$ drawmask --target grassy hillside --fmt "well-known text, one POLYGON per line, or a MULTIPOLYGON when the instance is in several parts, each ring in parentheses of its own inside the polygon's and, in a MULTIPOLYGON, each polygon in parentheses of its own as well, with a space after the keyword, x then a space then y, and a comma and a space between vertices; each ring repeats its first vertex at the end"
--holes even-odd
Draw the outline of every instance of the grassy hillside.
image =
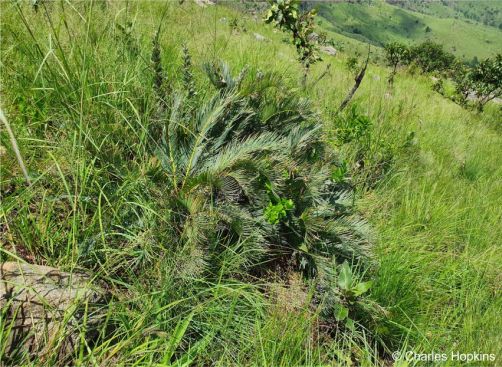
MULTIPOLYGON (((345 54, 325 58, 313 67, 306 90, 298 87, 302 72, 293 46, 283 41, 285 35, 253 17, 219 5, 202 8, 190 2, 126 2, 50 3, 36 12, 28 3, 1 2, 2 108, 8 117, 34 185, 27 186, 4 128, 1 133, 0 261, 16 259, 55 266, 67 271, 83 269, 109 285, 114 300, 105 306, 107 322, 115 329, 112 336, 104 337, 105 328, 92 346, 82 337, 73 365, 214 366, 394 366, 414 365, 391 361, 392 351, 494 353, 500 363, 502 319, 501 269, 502 145, 500 107, 490 104, 482 115, 468 111, 432 91, 430 77, 399 72, 392 90, 387 85, 388 70, 372 64, 353 101, 354 113, 369 119, 369 132, 350 143, 339 144, 340 118, 335 112, 354 82, 345 65, 345 54), (278 115, 277 126, 289 127, 297 119, 311 119, 323 124, 314 134, 327 146, 326 165, 345 160, 349 172, 344 185, 357 187, 356 208, 371 225, 373 266, 363 275, 374 282, 362 304, 370 310, 352 326, 323 317, 315 296, 316 282, 303 279, 288 261, 273 268, 253 242, 224 243, 233 235, 223 231, 211 237, 222 223, 245 215, 235 206, 223 214, 217 205, 205 207, 202 203, 228 189, 231 194, 236 181, 251 191, 255 177, 233 169, 233 154, 222 154, 217 161, 196 153, 205 169, 215 169, 192 180, 190 171, 180 180, 159 156, 156 144, 165 144, 177 126, 194 128, 221 115, 212 109, 223 95, 207 78, 203 64, 226 60, 234 77, 215 80, 229 85, 244 67, 247 71, 240 93, 249 93, 249 109, 265 88, 272 90, 255 126, 257 133, 278 115), (183 113, 162 115, 162 106, 155 94, 151 44, 160 23, 163 27, 158 39, 166 89, 178 91, 183 113), (220 184, 216 190, 196 191, 202 181, 220 184), (186 90, 187 70, 192 71, 195 95, 186 90), (234 181, 217 181, 219 174, 231 172, 234 181), (193 67, 188 70, 183 45, 189 50, 193 67), (296 114, 289 115, 290 102, 296 114)), ((360 24, 366 8, 350 5, 353 18, 346 21, 377 43, 395 38, 402 26, 410 27, 410 37, 420 41, 424 23, 446 38, 449 21, 392 9, 393 31, 376 23, 360 24)), ((461 56, 488 55, 501 43, 495 32, 456 20, 460 32, 448 32, 461 56), (475 30, 491 41, 489 49, 469 32, 475 30)), ((249 154, 238 149, 249 142, 243 138, 230 147, 247 158, 236 166, 264 170, 273 182, 284 182, 284 166, 294 159, 285 159, 278 166, 259 160, 261 149, 270 149, 278 160, 288 150, 278 138, 265 146, 257 140, 249 154)), ((7 358, 0 347, 0 363, 55 366, 56 355, 50 351, 31 360, 22 355, 7 358)), ((247 224, 264 216, 264 210, 249 213, 244 222, 235 221, 235 233, 248 233, 247 224)), ((338 20, 337 7, 350 9, 347 4, 326 5, 322 14, 327 20, 338 20)), ((390 7, 382 4, 371 8, 373 21, 387 18, 390 7)), ((7 339, 10 324, 0 319, 0 342, 7 339)), ((314 169, 324 162, 304 162, 294 169, 314 169)), ((222 121, 231 124, 245 119, 223 115, 222 121)), ((243 101, 232 99, 227 108, 238 108, 243 101)), ((194 138, 180 131, 177 142, 194 138)), ((333 309, 336 301, 322 300, 333 309)), ((443 365, 463 365, 451 360, 443 365)))
POLYGON ((397 41, 413 44, 429 39, 436 41, 445 45, 446 49, 463 59, 469 61, 475 57, 480 59, 492 56, 502 48, 502 31, 497 28, 486 26, 478 23, 474 23, 461 18, 444 18, 433 15, 415 12, 388 4, 382 0, 369 3, 352 3, 340 2, 315 4, 319 9, 319 14, 328 21, 327 29, 337 32, 349 37, 381 46, 388 42, 397 41))
POLYGON ((497 1, 483 0, 472 0, 458 1, 452 0, 440 1, 429 1, 425 0, 419 1, 412 1, 389 0, 388 3, 402 7, 410 10, 443 18, 448 18, 463 19, 472 22, 477 22, 489 26, 502 29, 502 3, 497 1))

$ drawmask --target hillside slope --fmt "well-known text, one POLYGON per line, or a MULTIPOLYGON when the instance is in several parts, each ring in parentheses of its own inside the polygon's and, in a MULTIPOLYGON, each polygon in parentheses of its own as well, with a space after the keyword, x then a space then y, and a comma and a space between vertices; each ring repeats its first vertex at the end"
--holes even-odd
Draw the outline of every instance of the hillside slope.
POLYGON ((466 0, 462 1, 450 0, 437 1, 423 0, 414 1, 398 0, 387 0, 387 3, 405 8, 414 11, 442 18, 448 18, 463 19, 469 22, 477 22, 489 26, 502 29, 502 2, 489 0, 466 0))
MULTIPOLYGON (((94 270, 96 277, 109 283, 116 297, 107 307, 107 318, 116 331, 113 338, 99 338, 94 346, 81 342, 75 365, 165 365, 244 366, 390 366, 392 351, 490 353, 502 355, 501 335, 502 193, 502 135, 494 126, 501 125, 499 107, 489 106, 483 115, 466 110, 432 91, 430 77, 399 71, 392 90, 387 83, 388 69, 370 63, 366 76, 349 109, 367 118, 369 131, 360 141, 339 146, 337 108, 354 83, 354 77, 346 68, 346 55, 328 56, 312 67, 306 90, 299 87, 302 71, 293 45, 283 41, 286 36, 260 20, 222 5, 200 7, 190 2, 117 2, 103 3, 76 3, 75 7, 51 6, 36 12, 27 4, 1 2, 2 108, 7 112, 34 184, 26 186, 6 132, 2 130, 0 229, 0 260, 13 257, 66 269, 94 270), (191 63, 196 93, 187 106, 220 97, 204 72, 204 64, 225 60, 236 77, 244 67, 250 80, 260 80, 267 71, 286 85, 270 98, 296 93, 310 100, 323 122, 322 139, 348 164, 348 183, 358 185, 362 167, 369 169, 374 159, 388 168, 359 189, 356 206, 373 228, 375 263, 370 299, 385 310, 376 323, 356 324, 352 333, 340 333, 341 323, 322 321, 312 308, 310 287, 299 276, 283 279, 283 274, 269 274, 257 280, 255 274, 240 273, 234 270, 247 264, 238 257, 246 243, 230 248, 219 247, 219 238, 208 248, 195 241, 185 248, 175 242, 176 236, 191 239, 212 228, 202 227, 205 217, 198 215, 200 200, 175 201, 182 214, 170 207, 166 169, 147 143, 166 135, 161 125, 179 117, 174 114, 158 118, 158 101, 153 93, 154 75, 151 46, 157 44, 169 88, 185 93, 186 65, 191 63), (192 226, 180 234, 165 224, 173 217, 192 226), (206 264, 212 261, 220 264, 216 270, 206 264), (163 24, 157 42, 154 35, 163 24), (187 62, 184 46, 192 58, 187 62)), ((474 28, 462 26, 462 33, 452 33, 458 53, 481 56, 484 45, 462 45, 462 36, 474 44, 478 38, 465 35, 474 28)), ((414 15, 392 11, 398 32, 400 24, 415 24, 414 15)), ((373 42, 384 42, 395 34, 376 25, 373 42)), ((354 24, 371 37, 371 23, 358 24, 366 13, 354 11, 354 24)), ((17 355, 22 365, 54 365, 54 359, 39 358, 32 362, 17 355)), ((448 23, 420 17, 438 33, 448 23)), ((384 20, 389 8, 384 4, 372 15, 384 20)), ((0 330, 8 335, 9 325, 1 322, 0 330)), ((418 41, 422 25, 412 31, 418 41)), ((492 45, 500 46, 500 39, 490 38, 492 45)), ((451 359, 444 365, 462 365, 451 359)), ((191 111, 182 117, 190 120, 191 111)))
POLYGON ((410 44, 421 42, 428 39, 444 44, 446 49, 462 59, 470 61, 475 57, 480 59, 492 56, 502 49, 502 30, 476 23, 460 18, 459 19, 436 16, 432 10, 427 14, 420 13, 389 4, 383 1, 376 1, 369 3, 349 3, 345 2, 327 3, 315 3, 321 17, 328 21, 322 24, 328 29, 352 38, 380 46, 392 41, 398 41, 410 44))

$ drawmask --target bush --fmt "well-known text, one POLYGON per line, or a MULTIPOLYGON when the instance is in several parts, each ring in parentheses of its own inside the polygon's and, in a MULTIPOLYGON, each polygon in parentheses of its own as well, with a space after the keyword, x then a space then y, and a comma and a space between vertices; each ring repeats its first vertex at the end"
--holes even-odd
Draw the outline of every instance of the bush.
POLYGON ((385 53, 386 60, 388 65, 392 67, 392 71, 389 77, 389 84, 392 84, 396 73, 397 68, 400 64, 404 64, 408 62, 410 56, 410 52, 409 48, 405 45, 398 42, 393 42, 385 45, 384 49, 385 53))
POLYGON ((456 100, 463 105, 467 105, 469 94, 473 94, 477 97, 476 106, 480 112, 483 110, 485 105, 490 101, 502 95, 502 55, 499 54, 492 58, 485 59, 476 66, 469 68, 463 65, 457 65, 453 74, 453 80, 455 84, 456 100))
MULTIPOLYGON (((322 276, 318 287, 322 288, 321 294, 325 295, 324 300, 317 300, 322 304, 321 313, 324 320, 329 320, 328 328, 334 334, 338 330, 342 330, 347 329, 354 333, 358 324, 362 324, 366 330, 374 331, 384 322, 385 310, 367 296, 374 282, 364 280, 364 274, 359 273, 357 268, 351 267, 347 261, 341 264, 329 264, 323 268, 322 276)), ((376 336, 377 332, 372 334, 376 336)))
POLYGON ((445 72, 451 67, 454 61, 455 57, 444 49, 442 45, 429 40, 411 48, 410 52, 411 60, 415 61, 424 73, 433 72, 445 72))
POLYGON ((339 144, 346 144, 359 139, 369 132, 368 128, 372 125, 370 119, 366 116, 358 113, 357 105, 355 105, 344 115, 337 118, 335 130, 336 138, 339 144))
POLYGON ((384 179, 392 167, 396 157, 404 150, 409 150, 410 155, 415 145, 416 141, 414 132, 408 132, 407 134, 387 131, 380 126, 374 125, 369 117, 360 112, 356 104, 349 110, 343 114, 337 114, 335 118, 335 125, 333 131, 333 142, 344 154, 349 162, 355 162, 349 170, 343 162, 333 171, 332 177, 339 182, 347 182, 346 175, 351 174, 350 183, 359 189, 372 188, 379 182, 384 179))
POLYGON ((330 176, 332 170, 326 160, 329 154, 321 140, 321 122, 306 100, 287 92, 283 86, 277 84, 274 74, 267 74, 245 80, 243 72, 235 79, 226 65, 205 65, 209 75, 218 93, 199 107, 191 108, 184 95, 174 94, 162 139, 156 152, 165 170, 168 199, 172 213, 171 222, 181 242, 207 250, 212 247, 218 255, 223 248, 242 244, 243 262, 251 266, 263 261, 280 263, 293 257, 299 269, 310 275, 316 275, 318 263, 335 255, 340 259, 364 259, 368 257, 366 240, 350 231, 350 208, 338 203, 342 190, 330 176))
POLYGON ((469 76, 472 86, 478 98, 477 107, 481 111, 488 102, 502 95, 502 54, 498 54, 493 58, 489 58, 484 60, 474 67, 469 76))

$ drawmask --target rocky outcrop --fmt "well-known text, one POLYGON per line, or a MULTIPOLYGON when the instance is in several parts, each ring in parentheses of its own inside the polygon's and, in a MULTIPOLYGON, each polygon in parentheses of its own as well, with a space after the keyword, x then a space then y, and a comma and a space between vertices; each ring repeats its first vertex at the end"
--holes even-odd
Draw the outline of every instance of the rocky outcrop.
POLYGON ((57 351, 60 360, 65 359, 74 352, 80 341, 82 335, 90 342, 100 322, 100 311, 107 298, 106 292, 101 288, 92 285, 89 277, 83 274, 62 272, 55 268, 44 266, 11 262, 5 262, 0 265, 0 306, 5 322, 4 332, 9 329, 7 337, 6 355, 20 352, 41 355, 51 352, 57 351))
POLYGON ((320 49, 322 52, 331 56, 336 56, 337 52, 337 51, 334 47, 330 46, 321 46, 320 49))
POLYGON ((198 5, 202 7, 205 7, 209 5, 214 5, 215 3, 215 1, 211 0, 194 0, 194 2, 198 5))

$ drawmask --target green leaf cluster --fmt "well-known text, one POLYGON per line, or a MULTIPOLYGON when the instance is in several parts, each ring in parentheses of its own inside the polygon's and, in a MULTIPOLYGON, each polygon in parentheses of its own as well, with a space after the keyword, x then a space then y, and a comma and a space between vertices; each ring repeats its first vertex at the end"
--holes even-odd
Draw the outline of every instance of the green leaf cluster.
POLYGON ((275 224, 279 223, 282 219, 286 218, 288 212, 294 208, 294 202, 290 199, 281 198, 278 203, 274 204, 270 201, 264 211, 264 215, 267 220, 270 224, 275 224))
POLYGON ((270 3, 271 4, 264 19, 265 23, 272 23, 276 27, 292 35, 292 42, 295 46, 298 54, 299 60, 306 70, 313 64, 320 60, 318 51, 319 47, 317 37, 314 30, 316 10, 313 9, 307 12, 299 12, 299 0, 271 0, 270 3))

